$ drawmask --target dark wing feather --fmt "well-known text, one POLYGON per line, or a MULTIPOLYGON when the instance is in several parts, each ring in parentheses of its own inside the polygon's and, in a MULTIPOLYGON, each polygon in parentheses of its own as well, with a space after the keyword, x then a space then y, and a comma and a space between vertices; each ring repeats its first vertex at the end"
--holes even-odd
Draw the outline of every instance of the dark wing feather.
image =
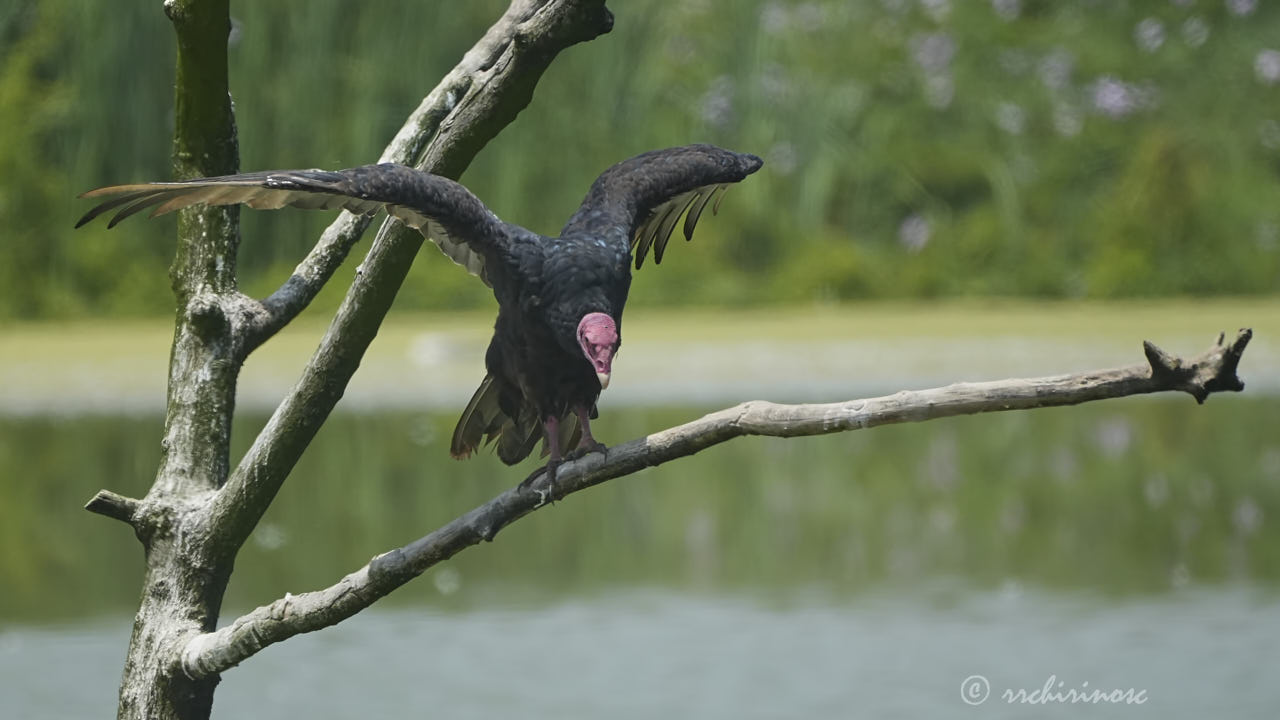
MULTIPOLYGON (((499 458, 507 465, 513 465, 527 458, 538 443, 542 439, 541 456, 549 455, 549 448, 546 444, 542 425, 532 407, 522 408, 518 418, 509 417, 500 407, 499 390, 492 376, 487 375, 464 410, 452 435, 450 453, 454 459, 466 459, 482 447, 496 441, 499 458)), ((569 413, 559 418, 558 439, 563 452, 575 448, 581 440, 582 430, 576 414, 569 413)))
MULTIPOLYGON (((696 194, 692 192, 680 196, 664 205, 666 209, 662 211, 662 221, 656 225, 655 235, 654 258, 655 264, 660 264, 675 225, 679 218, 687 212, 696 198, 696 194)), ((659 214, 655 213, 652 218, 658 218, 659 214)))
POLYGON ((464 459, 471 456, 481 445, 490 441, 497 436, 506 418, 499 406, 497 388, 494 384, 492 376, 487 374, 464 410, 455 428, 451 441, 450 454, 456 459, 464 459))
MULTIPOLYGON (((763 162, 754 155, 737 153, 709 145, 691 145, 644 153, 609 168, 596 180, 581 206, 562 232, 563 236, 587 235, 613 242, 626 242, 634 252, 636 269, 640 269, 651 248, 656 262, 661 262, 667 244, 681 216, 685 217, 683 229, 686 240, 690 239, 699 217, 713 197, 721 194, 728 185, 738 182, 759 169, 763 162)), ((711 206, 714 213, 719 202, 711 206)))
POLYGON ((514 465, 527 458, 543 434, 541 423, 537 419, 535 413, 530 412, 521 415, 518 419, 506 418, 497 439, 497 453, 501 461, 507 465, 514 465))
POLYGON ((451 180, 400 165, 387 163, 337 171, 307 170, 268 171, 174 182, 135 184, 101 188, 84 193, 81 197, 112 197, 89 210, 76 224, 77 228, 108 212, 117 211, 108 224, 110 228, 129 216, 151 208, 151 218, 196 205, 221 205, 246 204, 256 209, 276 209, 287 206, 308 209, 344 209, 357 214, 370 214, 385 208, 392 215, 420 232, 440 248, 447 256, 489 284, 485 262, 505 256, 502 246, 516 236, 516 229, 503 223, 463 186, 451 180))
MULTIPOLYGON (((450 451, 452 457, 456 459, 468 458, 483 446, 496 441, 499 458, 507 465, 514 465, 527 457, 543 436, 542 425, 538 420, 536 411, 531 407, 522 408, 517 418, 511 418, 501 408, 499 400, 500 390, 491 375, 486 375, 462 414, 452 435, 450 451)), ((562 421, 562 435, 566 428, 571 432, 576 432, 577 426, 576 418, 573 418, 572 426, 562 421)))
MULTIPOLYGON (((714 186, 700 189, 687 215, 683 228, 686 241, 690 241, 695 227, 703 211, 713 196, 723 196, 724 192, 723 186, 714 186)), ((713 205, 713 215, 716 209, 713 205)))

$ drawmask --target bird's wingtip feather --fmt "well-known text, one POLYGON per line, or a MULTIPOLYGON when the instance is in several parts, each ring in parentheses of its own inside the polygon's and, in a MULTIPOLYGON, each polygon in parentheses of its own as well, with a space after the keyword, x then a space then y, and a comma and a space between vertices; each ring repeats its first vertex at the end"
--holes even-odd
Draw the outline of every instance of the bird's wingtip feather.
POLYGON ((87 190, 77 195, 77 199, 98 197, 109 194, 114 194, 113 191, 115 191, 118 186, 110 186, 108 187, 103 187, 87 190))

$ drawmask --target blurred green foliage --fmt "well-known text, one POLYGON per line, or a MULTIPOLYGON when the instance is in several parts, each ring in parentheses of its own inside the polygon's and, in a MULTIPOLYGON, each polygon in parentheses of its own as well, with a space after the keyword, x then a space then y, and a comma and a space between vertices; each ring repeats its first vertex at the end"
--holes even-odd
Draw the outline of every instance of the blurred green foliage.
MULTIPOLYGON (((765 170, 728 194, 721 215, 634 286, 636 303, 742 304, 894 297, 975 296, 1102 297, 1271 293, 1280 281, 1280 6, 1252 1, 946 0, 691 0, 614 2, 614 33, 566 52, 543 78, 532 105, 481 156, 463 180, 502 217, 554 235, 597 173, 610 163, 647 149, 704 140, 765 156, 765 170)), ((169 177, 173 38, 160 3, 149 0, 8 0, 0 15, 0 318, 162 314, 171 307, 166 268, 171 251, 172 221, 133 221, 110 233, 102 223, 72 233, 72 222, 90 205, 74 194, 98 185, 169 177)), ((373 161, 413 107, 506 6, 501 0, 447 3, 275 0, 233 4, 232 71, 244 169, 351 166, 373 161)), ((315 212, 245 213, 241 261, 245 291, 264 295, 285 278, 330 217, 315 212)), ((423 253, 401 295, 401 308, 473 307, 490 302, 483 287, 434 253, 423 253)), ((336 305, 349 270, 317 302, 322 310, 336 305)))

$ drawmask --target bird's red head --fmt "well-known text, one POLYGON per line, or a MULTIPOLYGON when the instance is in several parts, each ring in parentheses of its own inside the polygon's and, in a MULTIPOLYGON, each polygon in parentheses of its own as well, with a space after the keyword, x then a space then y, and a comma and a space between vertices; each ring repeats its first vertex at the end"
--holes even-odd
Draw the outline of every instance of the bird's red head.
POLYGON ((580 320, 577 330, 577 339, 584 355, 594 368, 602 388, 607 388, 610 380, 612 360, 620 344, 615 320, 605 313, 595 312, 586 315, 580 320))

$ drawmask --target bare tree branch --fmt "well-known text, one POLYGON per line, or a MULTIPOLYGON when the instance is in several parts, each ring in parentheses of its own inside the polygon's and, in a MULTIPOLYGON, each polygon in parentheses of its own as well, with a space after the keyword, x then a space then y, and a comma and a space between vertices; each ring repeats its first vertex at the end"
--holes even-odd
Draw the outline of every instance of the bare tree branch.
POLYGON ((242 354, 247 355, 285 326, 306 308, 345 260, 353 246, 357 243, 374 219, 373 215, 356 215, 343 210, 339 216, 326 228, 315 246, 295 268, 293 274, 275 291, 260 302, 251 301, 245 305, 248 310, 242 354))
POLYGON ((135 522, 134 517, 140 506, 140 501, 104 489, 99 491, 85 506, 86 510, 122 521, 131 525, 135 522))
MULTIPOLYGON (((1222 334, 1209 350, 1186 361, 1167 354, 1149 342, 1143 344, 1149 363, 1108 370, 1037 378, 968 383, 840 403, 785 405, 754 400, 707 416, 560 466, 556 491, 565 495, 697 452, 711 446, 745 435, 788 437, 819 435, 968 414, 1068 405, 1145 393, 1179 391, 1191 393, 1200 403, 1212 392, 1243 390, 1243 383, 1236 374, 1241 355, 1251 337, 1251 331, 1243 328, 1228 344, 1222 334)), ((328 627, 348 618, 436 564, 481 541, 492 540, 502 528, 542 506, 546 490, 513 488, 414 542, 378 556, 331 587, 298 595, 290 595, 250 612, 217 631, 194 637, 182 652, 182 668, 190 677, 199 678, 226 671, 267 646, 298 634, 328 627)))
MULTIPOLYGON (((206 520, 220 547, 240 548, 302 453, 342 395, 398 291, 422 243, 422 235, 390 219, 382 225, 342 305, 297 385, 286 397, 206 510, 206 520)), ((602 0, 515 0, 502 18, 426 100, 384 154, 396 157, 423 154, 420 167, 444 176, 456 176, 467 166, 476 153, 529 103, 539 77, 562 49, 610 31, 613 19, 602 0)), ((320 284, 301 280, 274 303, 282 313, 252 332, 266 337, 305 306, 320 284)), ((315 266, 316 277, 326 277, 334 271, 334 254, 315 266)), ((322 246, 311 254, 328 252, 322 246)))

